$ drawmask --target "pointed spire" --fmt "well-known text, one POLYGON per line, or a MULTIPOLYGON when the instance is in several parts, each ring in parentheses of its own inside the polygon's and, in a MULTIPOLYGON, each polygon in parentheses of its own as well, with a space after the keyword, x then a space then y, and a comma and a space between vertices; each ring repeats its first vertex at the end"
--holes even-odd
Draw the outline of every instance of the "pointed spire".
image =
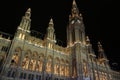
POLYGON ((49 24, 53 24, 53 19, 51 17, 49 24))
POLYGON ((25 14, 22 18, 22 19, 18 28, 19 29, 26 30, 24 31, 30 32, 31 21, 30 16, 31 18, 31 9, 29 7, 26 12, 25 13, 25 14))
POLYGON ((72 7, 72 16, 74 17, 75 16, 79 16, 79 11, 75 0, 73 0, 72 7))
POLYGON ((53 42, 56 42, 55 38, 56 40, 55 35, 54 30, 55 32, 54 25, 52 17, 49 22, 49 24, 47 30, 47 37, 45 37, 53 42))
POLYGON ((27 13, 31 13, 31 8, 28 8, 26 12, 27 13))
POLYGON ((98 42, 98 49, 99 53, 100 51, 104 51, 103 50, 102 46, 100 42, 98 42))
POLYGON ((73 1, 73 5, 76 5, 76 1, 74 0, 73 1))
POLYGON ((31 8, 28 8, 25 14, 25 17, 30 18, 31 16, 31 8))
POLYGON ((86 44, 90 44, 90 40, 88 36, 86 36, 86 44))

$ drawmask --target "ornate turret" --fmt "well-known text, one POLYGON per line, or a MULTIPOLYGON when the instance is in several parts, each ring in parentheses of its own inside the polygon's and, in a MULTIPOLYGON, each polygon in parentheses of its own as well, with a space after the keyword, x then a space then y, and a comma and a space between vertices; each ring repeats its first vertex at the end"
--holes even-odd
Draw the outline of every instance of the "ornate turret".
POLYGON ((48 47, 52 48, 53 44, 56 43, 56 37, 54 32, 55 32, 53 20, 51 17, 49 24, 48 23, 47 34, 45 38, 46 41, 47 39, 47 43, 45 43, 49 46, 48 47))
POLYGON ((71 12, 71 15, 69 15, 69 21, 70 21, 74 18, 78 18, 82 20, 82 15, 83 14, 79 13, 79 9, 78 8, 75 0, 73 0, 71 12))
POLYGON ((50 41, 55 41, 56 37, 54 32, 55 30, 54 31, 54 26, 53 19, 51 17, 49 24, 47 31, 47 39, 52 40, 50 41))
POLYGON ((26 11, 24 16, 23 16, 19 26, 18 27, 17 31, 16 36, 17 37, 20 39, 25 39, 25 36, 28 36, 30 32, 31 21, 30 16, 31 18, 31 9, 30 8, 26 10, 28 11, 26 11))
POLYGON ((71 12, 71 15, 69 17, 69 24, 67 28, 67 38, 68 42, 67 40, 68 44, 66 45, 71 46, 75 44, 73 43, 83 43, 84 45, 85 41, 85 29, 84 24, 82 18, 82 14, 79 14, 79 11, 76 3, 75 0, 73 0, 71 12))
POLYGON ((102 46, 100 42, 98 42, 98 60, 101 62, 107 61, 107 57, 106 57, 102 46))
POLYGON ((93 56, 91 57, 96 57, 96 56, 93 51, 92 47, 92 43, 91 45, 90 40, 88 36, 86 36, 86 44, 88 51, 89 55, 93 56))
POLYGON ((25 12, 25 16, 23 16, 19 26, 18 29, 20 29, 26 32, 26 31, 29 32, 30 32, 31 18, 30 20, 31 14, 31 9, 30 8, 25 12))

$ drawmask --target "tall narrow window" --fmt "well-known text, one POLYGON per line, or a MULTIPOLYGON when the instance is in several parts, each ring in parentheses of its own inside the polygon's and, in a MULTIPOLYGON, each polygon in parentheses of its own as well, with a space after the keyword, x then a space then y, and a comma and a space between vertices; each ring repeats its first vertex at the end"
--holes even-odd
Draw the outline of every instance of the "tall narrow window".
POLYGON ((27 55, 23 60, 22 65, 23 70, 24 69, 28 69, 29 61, 29 59, 27 55))
POLYGON ((22 37, 22 33, 20 33, 19 36, 20 40, 22 37))
POLYGON ((48 56, 48 60, 46 66, 46 72, 51 72, 52 68, 52 57, 50 56, 48 56))

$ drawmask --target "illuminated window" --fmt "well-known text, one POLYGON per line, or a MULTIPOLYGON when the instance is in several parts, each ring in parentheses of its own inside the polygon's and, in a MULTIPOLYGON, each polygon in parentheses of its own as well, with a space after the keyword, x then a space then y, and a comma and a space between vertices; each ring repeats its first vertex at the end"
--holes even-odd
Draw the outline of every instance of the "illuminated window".
POLYGON ((19 36, 20 40, 22 37, 22 33, 20 33, 19 36))
POLYGON ((46 72, 51 72, 52 68, 52 60, 51 56, 48 56, 48 60, 46 66, 46 72))
POLYGON ((14 54, 12 56, 11 65, 17 66, 19 61, 19 58, 21 53, 21 49, 20 48, 16 48, 14 54))
POLYGON ((28 69, 29 63, 29 59, 27 55, 23 60, 22 65, 23 70, 24 69, 28 69))
POLYGON ((25 37, 24 33, 22 36, 22 39, 26 38, 25 37))

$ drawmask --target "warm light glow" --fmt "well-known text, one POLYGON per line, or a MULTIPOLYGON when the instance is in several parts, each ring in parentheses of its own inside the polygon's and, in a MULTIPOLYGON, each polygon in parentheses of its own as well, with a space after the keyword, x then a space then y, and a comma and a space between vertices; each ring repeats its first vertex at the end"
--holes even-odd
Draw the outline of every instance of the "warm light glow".
POLYGON ((22 37, 22 33, 20 33, 19 36, 20 40, 22 37))
POLYGON ((24 33, 22 36, 22 39, 26 38, 25 37, 24 33))
POLYGON ((23 69, 28 69, 29 64, 29 60, 28 57, 26 57, 23 59, 22 66, 23 69))

